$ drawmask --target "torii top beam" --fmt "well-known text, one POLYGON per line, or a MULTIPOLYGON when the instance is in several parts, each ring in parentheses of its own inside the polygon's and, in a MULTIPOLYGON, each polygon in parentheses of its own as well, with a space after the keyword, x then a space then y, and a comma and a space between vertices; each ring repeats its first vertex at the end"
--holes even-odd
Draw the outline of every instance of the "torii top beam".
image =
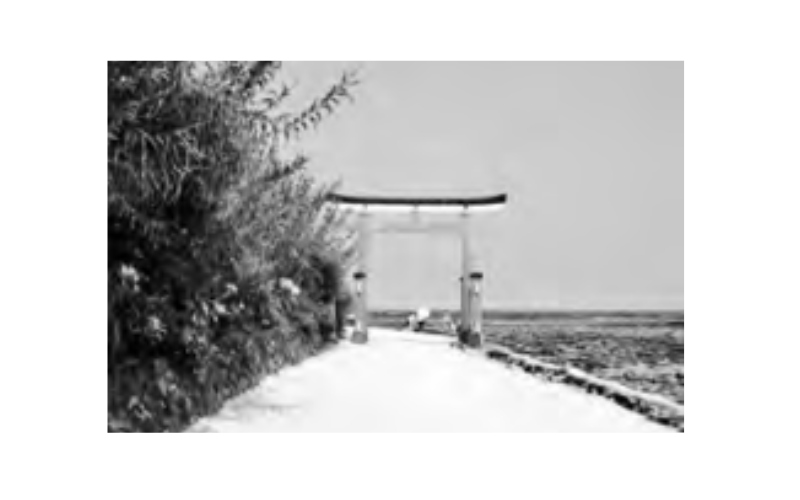
POLYGON ((426 198, 414 197, 381 197, 344 195, 336 193, 332 193, 328 196, 328 200, 345 209, 362 212, 399 212, 456 213, 466 213, 492 211, 502 209, 507 201, 507 194, 501 194, 477 197, 430 197, 426 198))

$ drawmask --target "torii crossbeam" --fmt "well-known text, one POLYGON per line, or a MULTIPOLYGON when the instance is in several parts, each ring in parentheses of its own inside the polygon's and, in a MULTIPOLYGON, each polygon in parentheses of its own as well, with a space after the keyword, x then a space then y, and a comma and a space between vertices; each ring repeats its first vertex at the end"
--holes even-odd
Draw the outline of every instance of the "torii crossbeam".
POLYGON ((507 202, 507 194, 477 197, 391 197, 357 196, 334 193, 329 196, 329 201, 336 204, 339 209, 358 213, 358 263, 354 275, 356 299, 356 325, 352 340, 358 344, 368 341, 369 315, 367 287, 369 246, 374 232, 426 232, 443 230, 456 232, 460 236, 462 265, 461 282, 461 319, 459 327, 459 338, 467 345, 478 347, 483 344, 482 319, 482 296, 481 283, 484 275, 478 270, 475 250, 471 243, 470 218, 473 214, 494 211, 504 208, 507 202), (394 223, 378 225, 374 224, 374 216, 382 213, 409 214, 409 220, 403 224, 394 223), (435 224, 422 220, 421 214, 456 215, 457 219, 435 224))

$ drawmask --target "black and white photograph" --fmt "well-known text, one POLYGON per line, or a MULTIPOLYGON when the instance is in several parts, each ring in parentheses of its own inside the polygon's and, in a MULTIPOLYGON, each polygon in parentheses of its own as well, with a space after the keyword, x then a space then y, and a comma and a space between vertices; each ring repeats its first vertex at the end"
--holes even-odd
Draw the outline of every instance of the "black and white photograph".
POLYGON ((108 433, 684 433, 684 63, 680 61, 324 61, 108 61, 108 265, 108 433))
POLYGON ((3 499, 323 499, 374 500, 538 498, 569 499, 796 498, 791 444, 797 427, 796 375, 800 181, 796 15, 789 2, 415 2, 143 2, 132 3, 11 3, 3 11, 6 58, 3 75, 3 363, 3 499), (685 321, 691 310, 693 437, 677 439, 644 436, 685 432, 685 321))

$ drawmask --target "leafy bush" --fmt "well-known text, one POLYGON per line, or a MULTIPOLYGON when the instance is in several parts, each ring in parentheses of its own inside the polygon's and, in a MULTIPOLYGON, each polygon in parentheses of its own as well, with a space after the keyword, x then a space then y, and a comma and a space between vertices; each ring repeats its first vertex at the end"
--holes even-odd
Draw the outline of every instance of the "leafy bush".
POLYGON ((256 383, 263 376, 316 351, 331 337, 330 312, 343 290, 340 277, 353 249, 340 216, 324 203, 329 189, 317 185, 305 171, 306 157, 286 155, 284 146, 318 123, 347 97, 356 80, 348 73, 300 112, 292 113, 280 108, 291 92, 279 81, 280 62, 227 62, 208 64, 176 62, 110 62, 108 68, 108 316, 109 430, 177 430, 195 418, 218 408, 226 398, 256 383), (292 292, 276 286, 281 280, 298 284, 292 292))

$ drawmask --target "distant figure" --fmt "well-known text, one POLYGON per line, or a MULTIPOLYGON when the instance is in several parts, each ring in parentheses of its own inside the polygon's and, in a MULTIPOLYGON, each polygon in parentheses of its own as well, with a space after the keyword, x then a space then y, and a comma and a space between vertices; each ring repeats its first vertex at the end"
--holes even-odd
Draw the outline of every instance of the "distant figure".
POLYGON ((428 308, 420 307, 417 311, 416 315, 416 319, 418 324, 418 330, 422 330, 425 326, 426 321, 430 318, 430 311, 428 308))
POLYGON ((407 323, 407 327, 414 331, 421 331, 425 326, 426 321, 430 318, 430 310, 421 306, 416 313, 412 314, 408 317, 407 323))

